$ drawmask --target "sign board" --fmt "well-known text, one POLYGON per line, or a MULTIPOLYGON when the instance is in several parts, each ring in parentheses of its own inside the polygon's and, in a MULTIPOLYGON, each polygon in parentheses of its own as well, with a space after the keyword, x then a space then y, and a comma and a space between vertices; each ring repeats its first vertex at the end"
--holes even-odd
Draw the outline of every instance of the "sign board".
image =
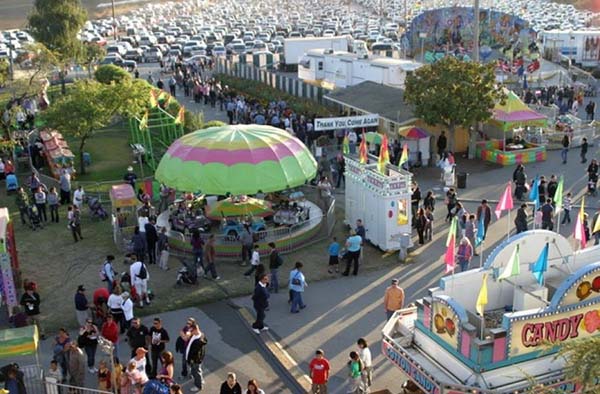
POLYGON ((314 120, 314 131, 330 130, 352 128, 373 127, 379 125, 379 114, 369 114, 367 115, 331 118, 318 118, 314 120))
POLYGON ((543 350, 544 343, 554 343, 558 344, 575 339, 592 337, 597 335, 597 332, 600 328, 600 306, 596 303, 584 307, 580 307, 565 311, 552 313, 546 312, 542 315, 533 316, 532 318, 523 320, 512 320, 510 331, 510 347, 509 351, 511 357, 522 355, 535 351, 543 350))
POLYGON ((388 359, 405 372, 408 377, 413 381, 427 394, 441 394, 441 389, 437 382, 415 363, 409 356, 405 355, 398 351, 384 339, 382 342, 383 353, 388 359))
POLYGON ((433 306, 433 323, 432 330, 437 336, 450 345, 453 349, 458 349, 458 336, 459 334, 458 329, 460 321, 455 312, 445 303, 438 299, 434 299, 433 306))

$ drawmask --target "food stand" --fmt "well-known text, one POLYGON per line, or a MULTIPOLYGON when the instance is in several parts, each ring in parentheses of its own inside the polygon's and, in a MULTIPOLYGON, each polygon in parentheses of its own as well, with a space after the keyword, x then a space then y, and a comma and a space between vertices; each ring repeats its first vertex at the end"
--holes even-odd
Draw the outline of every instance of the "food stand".
POLYGON ((600 305, 600 272, 599 245, 574 251, 566 238, 554 232, 543 230, 533 230, 515 235, 501 243, 487 258, 482 268, 447 275, 440 280, 439 287, 429 289, 429 295, 417 301, 414 306, 397 311, 383 328, 382 352, 393 365, 399 368, 426 393, 437 394, 452 393, 499 394, 538 393, 554 387, 564 393, 580 393, 579 385, 565 380, 563 357, 556 357, 559 347, 544 346, 548 343, 563 343, 600 335, 600 319, 598 312, 600 305), (478 309, 476 305, 484 280, 487 287, 487 302, 478 309), (520 269, 518 274, 510 263, 515 252, 520 269), (506 267, 511 273, 508 279, 500 280, 500 273, 507 272, 506 267), (542 275, 534 276, 535 266, 542 275))
POLYGON ((137 207, 139 203, 133 187, 129 184, 119 184, 111 186, 110 196, 112 211, 111 220, 113 228, 113 238, 116 245, 123 245, 124 240, 123 238, 125 229, 132 228, 137 224, 137 207))
POLYGON ((17 291, 19 279, 19 264, 15 240, 14 236, 13 223, 10 219, 8 208, 0 208, 0 296, 3 302, 7 307, 9 316, 12 315, 12 311, 13 307, 19 305, 19 301, 17 291))
POLYGON ((507 97, 505 103, 497 103, 493 110, 493 116, 489 123, 490 126, 499 130, 501 134, 502 139, 492 139, 476 143, 476 157, 483 160, 503 165, 523 164, 542 161, 546 160, 546 147, 542 144, 526 140, 526 135, 521 134, 523 127, 544 127, 547 123, 547 118, 531 109, 519 99, 517 95, 511 91, 506 91, 507 97), (506 138, 506 133, 510 133, 510 139, 506 138))
POLYGON ((412 217, 410 206, 412 173, 387 163, 384 175, 378 171, 376 157, 371 156, 371 164, 361 164, 357 156, 348 154, 345 158, 346 167, 345 198, 345 222, 353 227, 359 218, 368 230, 367 240, 385 251, 398 250, 402 241, 401 235, 408 234, 408 245, 402 245, 410 248, 410 240, 412 217))
POLYGON ((53 130, 40 131, 40 136, 43 146, 43 151, 47 161, 48 166, 54 178, 58 179, 60 176, 60 172, 62 168, 72 168, 74 161, 74 155, 69 148, 68 144, 64 139, 61 133, 53 130))

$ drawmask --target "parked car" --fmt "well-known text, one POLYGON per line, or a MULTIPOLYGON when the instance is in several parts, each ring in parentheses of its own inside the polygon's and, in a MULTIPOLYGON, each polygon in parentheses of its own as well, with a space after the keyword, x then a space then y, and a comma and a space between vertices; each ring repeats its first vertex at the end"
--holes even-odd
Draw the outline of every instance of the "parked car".
POLYGON ((143 61, 146 63, 159 62, 163 59, 163 55, 159 48, 157 47, 151 47, 146 50, 143 55, 143 61))
POLYGON ((143 52, 141 49, 137 48, 136 49, 128 50, 123 58, 126 60, 132 60, 136 62, 141 62, 143 57, 143 52))

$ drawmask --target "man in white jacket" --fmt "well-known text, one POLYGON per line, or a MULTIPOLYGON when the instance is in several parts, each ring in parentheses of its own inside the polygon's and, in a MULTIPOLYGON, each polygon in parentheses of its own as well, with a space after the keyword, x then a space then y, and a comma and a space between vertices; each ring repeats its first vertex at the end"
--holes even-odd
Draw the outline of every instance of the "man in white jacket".
MULTIPOLYGON (((148 306, 150 302, 147 291, 149 277, 150 277, 148 268, 144 263, 140 261, 138 256, 135 256, 135 262, 130 267, 130 272, 131 282, 137 292, 137 296, 139 300, 139 305, 142 309, 144 300, 148 306)), ((134 255, 131 256, 133 259, 134 255)))

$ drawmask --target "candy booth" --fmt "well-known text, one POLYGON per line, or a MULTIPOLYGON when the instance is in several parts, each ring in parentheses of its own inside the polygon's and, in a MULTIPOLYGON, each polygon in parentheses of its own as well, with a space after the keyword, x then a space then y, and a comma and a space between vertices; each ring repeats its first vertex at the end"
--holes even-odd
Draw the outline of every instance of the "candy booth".
POLYGON ((447 393, 495 394, 540 393, 545 392, 580 393, 580 385, 565 379, 563 357, 556 357, 560 344, 600 335, 600 263, 598 246, 573 251, 569 241, 559 234, 544 230, 532 230, 515 235, 501 243, 487 258, 482 268, 447 275, 440 280, 439 287, 429 289, 429 295, 417 301, 414 306, 396 312, 383 328, 382 352, 393 365, 401 369, 423 392, 432 394, 447 393))

